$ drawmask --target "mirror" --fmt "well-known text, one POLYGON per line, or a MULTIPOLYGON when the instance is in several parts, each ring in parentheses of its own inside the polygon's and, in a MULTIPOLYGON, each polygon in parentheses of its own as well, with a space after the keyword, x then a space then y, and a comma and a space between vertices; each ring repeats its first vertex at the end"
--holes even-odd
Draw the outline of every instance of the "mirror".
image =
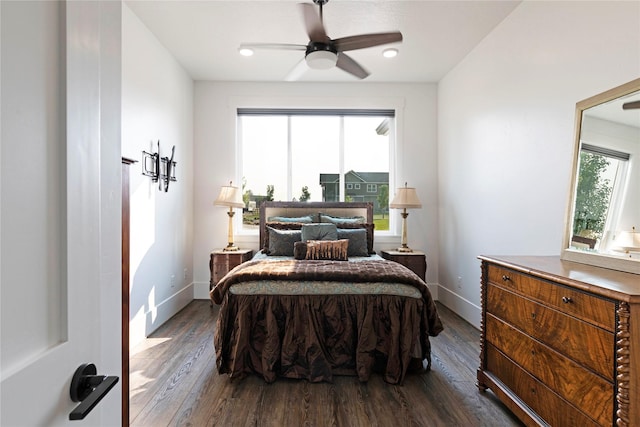
POLYGON ((563 259, 634 273, 640 275, 640 78, 623 85, 577 103, 576 110, 574 169, 572 176, 572 195, 569 201, 562 253, 563 259))

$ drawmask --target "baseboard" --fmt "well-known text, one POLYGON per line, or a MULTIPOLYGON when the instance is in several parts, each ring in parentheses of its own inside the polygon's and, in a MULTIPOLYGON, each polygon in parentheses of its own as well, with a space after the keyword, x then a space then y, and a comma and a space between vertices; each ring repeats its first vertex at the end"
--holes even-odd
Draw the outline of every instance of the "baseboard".
POLYGON ((130 348, 134 348, 137 344, 141 342, 163 324, 177 313, 194 299, 194 283, 187 285, 166 299, 144 313, 140 313, 133 318, 130 322, 129 332, 130 340, 130 348))
POLYGON ((453 311, 468 322, 477 329, 480 329, 481 315, 481 308, 475 304, 458 294, 443 286, 438 285, 438 301, 445 306, 453 311))

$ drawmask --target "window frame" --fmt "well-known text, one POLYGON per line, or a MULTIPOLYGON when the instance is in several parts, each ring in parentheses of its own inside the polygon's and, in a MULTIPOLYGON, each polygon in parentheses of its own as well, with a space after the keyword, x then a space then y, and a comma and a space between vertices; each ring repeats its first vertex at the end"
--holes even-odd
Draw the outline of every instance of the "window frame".
MULTIPOLYGON (((264 108, 273 109, 282 108, 305 109, 311 108, 318 109, 386 110, 394 110, 395 119, 389 129, 389 178, 390 198, 392 197, 393 189, 398 187, 398 183, 404 179, 399 173, 399 165, 403 164, 404 142, 404 98, 396 97, 354 97, 342 98, 338 97, 318 98, 290 97, 231 97, 228 102, 230 119, 234 133, 235 149, 235 161, 234 182, 242 182, 242 136, 237 113, 238 109, 247 108, 264 108)), ((396 243, 395 239, 400 235, 400 215, 397 209, 389 209, 389 230, 375 230, 376 242, 381 243, 396 243)), ((235 215, 233 219, 237 242, 248 244, 254 243, 258 237, 257 230, 242 229, 242 215, 235 215)))
POLYGON ((607 251, 611 250, 613 243, 613 239, 619 226, 622 210, 623 200, 625 199, 628 186, 629 175, 629 171, 631 160, 631 154, 624 150, 609 148, 608 144, 592 143, 581 140, 579 152, 585 152, 611 159, 619 162, 616 169, 615 177, 613 181, 611 194, 603 228, 603 233, 598 246, 600 251, 607 251))

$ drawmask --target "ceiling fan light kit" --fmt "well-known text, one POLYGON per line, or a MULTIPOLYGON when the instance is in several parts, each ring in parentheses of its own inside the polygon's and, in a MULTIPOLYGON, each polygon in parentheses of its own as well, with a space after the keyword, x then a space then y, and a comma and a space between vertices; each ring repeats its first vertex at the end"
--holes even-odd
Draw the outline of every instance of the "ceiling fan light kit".
POLYGON ((310 68, 320 70, 329 69, 335 66, 337 62, 337 52, 328 45, 313 44, 313 46, 310 45, 307 51, 305 58, 307 64, 310 68))
MULTIPOLYGON (((306 64, 310 69, 321 70, 336 67, 360 79, 366 78, 370 73, 344 52, 347 51, 368 48, 402 41, 402 34, 398 31, 393 32, 365 34, 332 39, 327 35, 323 22, 323 6, 329 0, 312 0, 320 8, 317 14, 313 5, 301 2, 300 6, 304 23, 309 40, 308 45, 263 43, 249 44, 242 44, 239 50, 241 54, 247 56, 244 51, 250 49, 253 53, 253 48, 295 50, 305 50, 305 56, 299 64, 290 72, 290 76, 296 76, 285 80, 292 80, 300 76, 300 64, 306 64)), ((389 58, 397 55, 397 49, 387 49, 383 54, 389 58)))

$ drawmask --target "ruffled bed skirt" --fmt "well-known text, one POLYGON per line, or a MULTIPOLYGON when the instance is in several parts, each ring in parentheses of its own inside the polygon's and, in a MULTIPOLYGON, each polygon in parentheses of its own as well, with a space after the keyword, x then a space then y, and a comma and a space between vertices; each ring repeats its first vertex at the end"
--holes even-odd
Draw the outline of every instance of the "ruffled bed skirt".
POLYGON ((311 382, 332 382, 334 375, 357 375, 360 381, 367 381, 372 372, 380 372, 388 383, 401 385, 407 372, 416 368, 422 369, 424 360, 430 368, 429 316, 436 316, 434 304, 426 304, 423 299, 389 295, 234 295, 228 291, 220 308, 214 342, 216 350, 218 372, 237 379, 255 373, 270 383, 280 377, 305 379, 311 382))

